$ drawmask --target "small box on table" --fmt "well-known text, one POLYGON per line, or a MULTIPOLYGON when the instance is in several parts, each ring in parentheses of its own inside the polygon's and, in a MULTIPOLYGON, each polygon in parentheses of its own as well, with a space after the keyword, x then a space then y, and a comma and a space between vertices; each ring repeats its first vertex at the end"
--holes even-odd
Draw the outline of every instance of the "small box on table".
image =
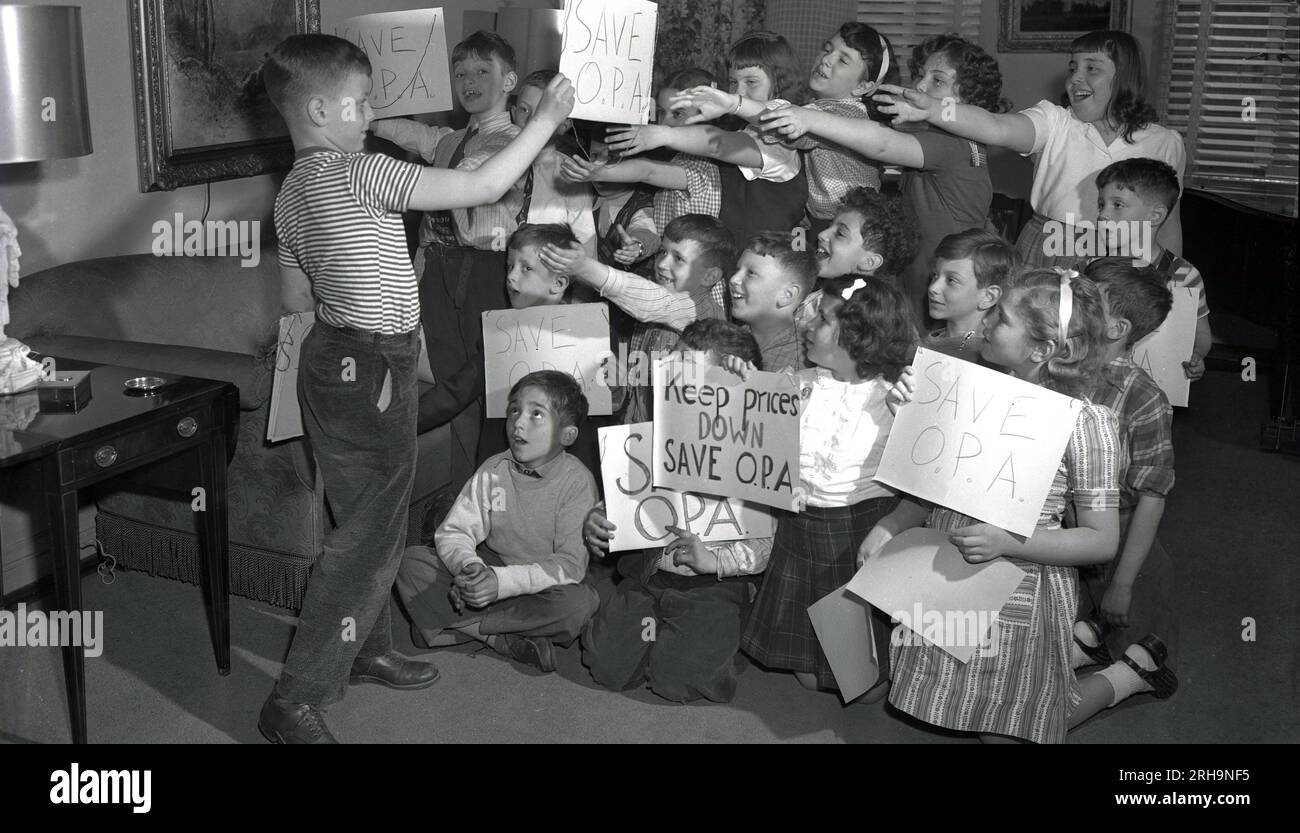
POLYGON ((59 371, 53 379, 41 381, 38 385, 39 404, 41 412, 52 413, 75 413, 85 406, 91 397, 91 375, 89 370, 81 371, 59 371))

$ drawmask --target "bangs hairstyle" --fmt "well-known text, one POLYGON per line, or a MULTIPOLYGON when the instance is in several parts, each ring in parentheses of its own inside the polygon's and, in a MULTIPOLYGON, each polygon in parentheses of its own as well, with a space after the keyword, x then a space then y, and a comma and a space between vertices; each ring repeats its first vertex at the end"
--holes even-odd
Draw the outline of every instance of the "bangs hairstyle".
POLYGON ((537 387, 545 393, 553 410, 557 415, 562 427, 573 426, 580 428, 588 413, 588 401, 576 380, 568 374, 554 370, 543 370, 529 373, 517 381, 510 389, 509 399, 513 400, 524 387, 537 387))
POLYGON ((816 282, 819 267, 814 253, 805 249, 797 250, 793 247, 794 235, 790 233, 770 231, 763 231, 750 238, 745 247, 745 251, 752 251, 759 256, 772 257, 778 262, 786 278, 797 284, 801 291, 801 298, 807 296, 812 290, 816 282))
POLYGON ((1132 325, 1125 345, 1130 347, 1160 327, 1172 309, 1172 295, 1161 273, 1153 266, 1134 266, 1131 258, 1108 257, 1093 259, 1082 272, 1099 287, 1105 288, 1103 301, 1111 317, 1126 319, 1132 325))
POLYGON ((1051 341, 1057 346, 1041 369, 1041 384, 1046 388, 1071 397, 1081 397, 1093 388, 1103 362, 1104 321, 1102 303, 1097 286, 1086 277, 1071 279, 1072 312, 1065 340, 1061 341, 1059 331, 1060 273, 1052 269, 1032 269, 1024 272, 1014 279, 1008 292, 1004 292, 1003 302, 1012 306, 1024 321, 1030 337, 1041 343, 1051 341))
POLYGON ((716 86, 717 80, 713 73, 701 68, 695 67, 681 70, 671 74, 663 87, 680 91, 699 86, 716 86))
POLYGON ((868 24, 857 22, 847 22, 840 27, 837 33, 847 46, 858 52, 864 60, 865 69, 861 79, 877 83, 885 54, 889 55, 889 66, 881 83, 896 83, 900 78, 899 65, 891 43, 883 34, 868 24))
POLYGON ((865 249, 881 255, 884 261, 876 274, 888 276, 899 276, 915 258, 918 238, 915 219, 907 202, 901 197, 859 187, 849 191, 836 212, 852 211, 861 215, 862 223, 860 231, 865 249))
POLYGON ((716 218, 703 214, 684 214, 670 221, 664 229, 663 240, 671 242, 694 241, 700 246, 700 258, 706 268, 720 268, 724 280, 734 272, 738 255, 733 234, 716 218))
POLYGON ((1153 106, 1145 99, 1145 74, 1140 45, 1132 36, 1121 31, 1111 30, 1100 30, 1087 33, 1075 39, 1070 46, 1070 53, 1102 53, 1111 59, 1116 69, 1107 116, 1120 126, 1120 132, 1126 142, 1132 144, 1134 132, 1156 121, 1157 115, 1153 106))
POLYGON ((909 64, 909 70, 914 83, 921 77, 926 62, 935 54, 941 54, 956 72, 955 88, 963 103, 974 105, 993 113, 1008 112, 1012 107, 1011 102, 1002 96, 1002 78, 998 62, 978 45, 962 38, 954 33, 930 36, 913 49, 909 64))
POLYGON ((1181 190, 1176 171, 1164 161, 1151 158, 1131 158, 1112 163, 1101 170, 1095 180, 1098 191, 1110 184, 1135 192, 1146 202, 1158 200, 1171 212, 1179 198, 1181 190))
POLYGON ((984 288, 990 285, 1006 286, 1007 282, 1019 268, 1019 257, 1014 245, 997 235, 982 229, 970 229, 944 237, 936 248, 934 258, 936 262, 941 259, 949 261, 971 259, 974 274, 979 288, 984 288))
POLYGON ((710 318, 695 321, 688 325, 682 332, 675 349, 680 350, 714 351, 721 356, 731 355, 752 363, 756 369, 762 370, 762 358, 758 343, 752 333, 745 327, 730 321, 710 318))
POLYGON ((726 68, 728 72, 756 67, 762 70, 772 83, 771 98, 781 98, 796 103, 805 101, 809 98, 796 54, 784 37, 773 32, 757 32, 745 36, 731 47, 726 56, 726 68))
POLYGON ((452 50, 451 61, 452 66, 471 57, 484 60, 499 59, 508 72, 516 72, 516 56, 514 48, 503 38, 494 32, 479 29, 460 42, 452 50))
POLYGON ((915 314, 912 305, 892 281, 874 276, 851 275, 828 282, 822 304, 829 298, 835 305, 834 314, 839 325, 838 342, 855 362, 855 368, 860 378, 869 379, 880 373, 890 383, 897 381, 903 368, 912 362, 919 339, 915 314), (866 283, 844 302, 840 293, 860 279, 866 283))
POLYGON ((294 110, 311 96, 333 92, 353 74, 371 75, 371 65, 364 51, 351 42, 337 36, 321 34, 294 34, 281 41, 268 56, 261 69, 261 75, 268 95, 283 117, 294 110))

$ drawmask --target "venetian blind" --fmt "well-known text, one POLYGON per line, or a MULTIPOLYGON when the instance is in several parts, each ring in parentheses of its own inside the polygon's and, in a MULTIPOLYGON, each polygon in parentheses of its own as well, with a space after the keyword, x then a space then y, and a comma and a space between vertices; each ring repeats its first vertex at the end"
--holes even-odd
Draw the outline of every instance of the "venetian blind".
POLYGON ((907 64, 913 48, 929 36, 954 32, 971 41, 978 42, 981 7, 980 0, 860 0, 857 4, 857 20, 871 25, 889 38, 900 64, 900 71, 904 85, 911 82, 907 64))
POLYGON ((1300 16, 1295 3, 1278 0, 1167 0, 1166 41, 1169 59, 1165 68, 1165 125, 1183 134, 1188 156, 1185 185, 1220 194, 1263 209, 1296 215, 1300 148, 1300 120, 1296 109, 1300 94, 1300 16))

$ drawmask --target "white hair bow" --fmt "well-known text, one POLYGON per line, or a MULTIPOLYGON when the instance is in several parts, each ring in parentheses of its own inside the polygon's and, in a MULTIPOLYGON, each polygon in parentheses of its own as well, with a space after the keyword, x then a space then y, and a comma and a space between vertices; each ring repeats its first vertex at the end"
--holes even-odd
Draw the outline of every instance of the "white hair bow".
POLYGON ((1059 267, 1053 267, 1060 277, 1059 307, 1058 311, 1059 331, 1060 341, 1062 345, 1067 341, 1069 324, 1072 316, 1073 300, 1073 292, 1071 281, 1080 277, 1079 272, 1073 269, 1067 269, 1059 267))
POLYGON ((852 295, 858 290, 864 288, 867 284, 866 280, 860 277, 855 279, 852 285, 843 289, 840 294, 843 300, 846 301, 850 300, 852 295))

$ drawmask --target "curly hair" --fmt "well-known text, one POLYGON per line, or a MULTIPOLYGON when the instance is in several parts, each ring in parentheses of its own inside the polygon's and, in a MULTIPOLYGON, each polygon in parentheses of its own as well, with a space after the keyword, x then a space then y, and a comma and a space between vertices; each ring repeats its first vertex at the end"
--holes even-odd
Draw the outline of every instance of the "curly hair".
POLYGON ((675 350, 686 349, 704 351, 713 351, 723 356, 733 355, 750 362, 758 369, 762 370, 762 358, 759 346, 751 331, 746 327, 733 322, 719 319, 707 318, 694 321, 683 330, 679 338, 675 350))
POLYGON ((913 307, 902 292, 892 281, 875 276, 852 275, 827 281, 821 309, 833 311, 839 326, 838 342, 854 361, 859 378, 868 379, 880 374, 891 383, 897 380, 903 368, 912 362, 918 342, 919 332, 913 307), (865 283, 844 302, 841 293, 859 280, 865 283))
POLYGON ((1146 99, 1144 63, 1139 43, 1129 33, 1113 30, 1100 30, 1087 33, 1075 39, 1070 46, 1070 54, 1103 53, 1113 61, 1116 71, 1107 116, 1120 126, 1120 132, 1126 143, 1132 144, 1134 132, 1157 121, 1157 114, 1154 108, 1146 99))
POLYGON ((918 236, 915 218, 907 202, 900 197, 860 187, 849 190, 836 212, 857 212, 862 218, 861 232, 864 249, 882 255, 883 261, 876 274, 886 276, 899 276, 914 259, 917 250, 918 236))
POLYGON ((941 54, 956 71, 955 88, 962 103, 978 106, 992 113, 1008 112, 1012 107, 1011 102, 1002 96, 1002 77, 998 62, 979 45, 966 40, 955 33, 930 36, 913 49, 909 64, 909 70, 914 82, 920 80, 926 61, 936 54, 941 54))
POLYGON ((1012 307, 1023 320, 1031 338, 1041 343, 1051 342, 1056 346, 1040 370, 1042 386, 1067 396, 1082 397, 1094 388, 1104 361, 1103 347, 1105 322, 1101 297, 1097 285, 1084 276, 1071 279, 1072 308, 1065 340, 1060 337, 1060 300, 1062 273, 1052 269, 1031 269, 1023 272, 1012 281, 1011 289, 1003 297, 1005 303, 1012 307))
POLYGON ((1130 347, 1160 327, 1172 309, 1172 295, 1161 272, 1151 265, 1135 266, 1131 258, 1115 257, 1094 258, 1083 270, 1083 274, 1101 288, 1105 289, 1103 300, 1110 317, 1129 321, 1131 327, 1125 347, 1130 347))
POLYGON ((817 281, 818 263, 814 253, 804 248, 796 248, 794 235, 790 233, 771 231, 763 231, 754 235, 746 242, 745 249, 763 257, 771 257, 777 261, 783 271, 783 276, 800 289, 800 298, 805 297, 812 291, 817 281))
POLYGON ((796 103, 809 99, 804 76, 800 71, 798 59, 788 41, 781 35, 770 32, 754 32, 746 35, 731 47, 726 58, 726 72, 756 67, 762 70, 772 83, 771 99, 780 98, 796 103))
POLYGON ((529 373, 518 380, 509 390, 509 400, 514 400, 525 387, 536 387, 544 392, 562 427, 573 426, 580 427, 587 417, 589 406, 588 401, 580 386, 573 376, 556 370, 543 370, 529 373))
POLYGON ((971 260, 977 287, 984 288, 991 285, 1004 286, 1020 265, 1019 255, 1014 245, 996 234, 979 228, 973 228, 946 236, 940 241, 934 253, 934 260, 971 260))

